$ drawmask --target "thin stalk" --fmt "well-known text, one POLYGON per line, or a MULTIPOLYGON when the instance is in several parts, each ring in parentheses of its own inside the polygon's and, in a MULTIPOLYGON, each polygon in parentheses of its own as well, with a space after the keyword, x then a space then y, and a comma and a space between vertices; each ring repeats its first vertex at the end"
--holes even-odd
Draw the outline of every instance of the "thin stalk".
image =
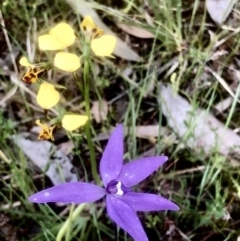
MULTIPOLYGON (((84 51, 83 57, 84 55, 84 70, 83 74, 84 82, 84 93, 85 103, 86 113, 90 121, 90 118, 91 120, 90 106, 89 87, 89 78, 90 60, 89 55, 90 57, 90 43, 86 37, 84 51)), ((96 157, 94 147, 91 136, 91 129, 90 123, 92 122, 88 121, 85 126, 85 131, 87 138, 88 145, 90 152, 91 169, 92 175, 96 183, 99 185, 101 181, 100 180, 97 170, 96 157)), ((101 240, 101 238, 99 230, 97 226, 97 219, 94 213, 93 206, 91 206, 91 208, 93 212, 93 222, 97 229, 98 239, 101 240)))
POLYGON ((80 204, 73 212, 71 217, 68 217, 68 218, 63 225, 59 231, 56 238, 56 241, 61 241, 68 228, 69 224, 72 221, 70 220, 75 220, 83 210, 85 208, 86 204, 80 204))
MULTIPOLYGON (((89 44, 85 44, 84 55, 84 71, 83 75, 84 79, 84 93, 85 103, 86 113, 90 120, 91 117, 90 112, 90 106, 89 87, 89 68, 90 64, 89 62, 90 50, 90 46, 89 44)), ((88 145, 90 152, 91 171, 94 179, 97 184, 100 184, 100 180, 98 175, 96 161, 96 157, 94 148, 91 136, 90 125, 90 121, 88 121, 85 126, 85 131, 87 138, 88 145)))
POLYGON ((71 132, 68 132, 69 135, 71 140, 72 140, 74 146, 76 150, 80 160, 80 162, 82 166, 84 173, 85 181, 88 182, 88 177, 87 173, 86 168, 83 161, 81 157, 78 149, 77 148, 76 144, 72 135, 71 132))
POLYGON ((75 205, 73 202, 70 208, 69 219, 69 223, 68 223, 65 237, 65 241, 69 241, 70 239, 70 235, 72 227, 73 216, 73 212, 75 207, 75 205))
POLYGON ((98 225, 97 216, 95 213, 95 208, 94 204, 90 204, 90 208, 92 213, 93 219, 93 223, 96 228, 98 237, 98 240, 101 241, 101 239, 102 241, 101 236, 98 225))

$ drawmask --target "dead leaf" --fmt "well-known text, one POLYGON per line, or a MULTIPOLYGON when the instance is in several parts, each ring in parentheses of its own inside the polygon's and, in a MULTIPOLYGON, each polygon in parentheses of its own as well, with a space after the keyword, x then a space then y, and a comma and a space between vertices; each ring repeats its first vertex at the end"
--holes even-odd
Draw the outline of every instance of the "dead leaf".
MULTIPOLYGON (((0 234, 1 240, 10 241, 19 241, 18 235, 17 235, 19 230, 17 230, 16 226, 12 224, 12 223, 9 217, 5 214, 0 213, 0 234)), ((7 208, 3 208, 1 205, 1 208, 5 209, 7 208)), ((12 207, 13 206, 8 207, 11 209, 12 207)))
POLYGON ((103 101, 94 101, 91 109, 91 112, 96 122, 99 123, 107 119, 108 109, 108 104, 106 100, 101 100, 103 101))
MULTIPOLYGON (((149 125, 145 126, 136 126, 136 136, 140 138, 143 138, 148 139, 152 137, 157 137, 159 136, 159 132, 160 130, 159 125, 149 125)), ((161 134, 165 133, 166 129, 167 128, 161 128, 161 134)))
MULTIPOLYGON (((156 136, 157 138, 160 134, 159 133, 159 126, 157 125, 153 125, 151 126, 137 126, 136 129, 136 136, 142 138, 147 139, 153 144, 157 143, 156 142, 156 136)), ((129 130, 130 132, 132 128, 129 128, 129 130)))
POLYGON ((219 59, 220 57, 225 56, 229 54, 229 52, 225 50, 219 50, 221 51, 217 51, 213 53, 209 60, 211 60, 215 61, 219 59))
MULTIPOLYGON (((154 143, 153 139, 157 138, 159 136, 163 137, 162 142, 165 146, 169 146, 177 142, 177 138, 175 134, 170 132, 167 128, 163 127, 160 127, 159 129, 159 125, 147 125, 145 126, 136 126, 136 130, 135 131, 138 138, 148 139, 154 143)), ((92 139, 95 141, 97 140, 100 141, 109 139, 110 135, 113 130, 113 128, 109 130, 108 131, 108 132, 99 133, 97 137, 92 139)), ((132 128, 124 128, 124 134, 126 137, 127 133, 132 132, 132 128)))
POLYGON ((47 141, 34 141, 27 139, 30 135, 27 133, 22 133, 18 135, 14 135, 12 139, 29 159, 49 177, 54 185, 61 184, 59 183, 78 181, 77 175, 71 172, 73 166, 68 157, 59 149, 58 151, 53 144, 47 141))
POLYGON ((2 160, 3 160, 7 163, 9 164, 13 161, 8 158, 7 157, 1 149, 0 150, 0 158, 2 158, 2 160))
POLYGON ((237 1, 238 0, 207 0, 206 3, 207 10, 211 17, 216 23, 221 24, 226 20, 232 10, 234 5, 237 1))
MULTIPOLYGON (((166 127, 164 127, 157 125, 148 125, 146 126, 136 126, 136 135, 138 138, 142 138, 150 140, 153 143, 155 143, 154 139, 161 135, 162 139, 162 144, 167 147, 167 146, 171 146, 173 144, 177 142, 177 138, 175 134, 170 132, 166 127)), ((129 130, 130 131, 131 131, 130 127, 129 130)))
POLYGON ((233 102, 233 98, 230 96, 226 98, 215 105, 215 109, 222 113, 231 106, 232 102, 233 102))
POLYGON ((162 112, 167 117, 168 124, 183 141, 187 147, 189 147, 193 149, 197 152, 202 149, 206 154, 210 154, 215 148, 223 155, 227 156, 233 151, 236 153, 240 154, 240 137, 231 129, 227 128, 210 113, 199 108, 197 109, 192 106, 187 100, 180 96, 174 93, 174 91, 170 85, 166 86, 160 85, 161 92, 161 96, 162 112))
POLYGON ((144 97, 148 97, 146 96, 153 94, 153 92, 155 88, 156 73, 154 72, 152 72, 150 76, 150 78, 148 82, 147 81, 147 85, 144 91, 145 93, 143 95, 144 97))
MULTIPOLYGON (((225 80, 216 72, 211 69, 212 68, 206 67, 204 69, 212 74, 218 81, 223 87, 233 98, 237 98, 238 103, 240 103, 240 101, 236 95, 232 90, 225 80)), ((239 80, 240 78, 240 73, 239 73, 235 71, 235 72, 237 76, 239 80)))
POLYGON ((111 30, 104 24, 96 12, 92 7, 91 3, 81 0, 75 1, 77 0, 66 0, 66 1, 72 8, 76 13, 81 14, 84 18, 86 15, 90 15, 93 19, 96 25, 105 31, 105 33, 114 36, 117 40, 116 46, 113 52, 116 55, 124 59, 130 60, 133 61, 141 61, 141 59, 139 55, 134 51, 124 42, 111 30))
POLYGON ((74 145, 73 141, 71 140, 68 141, 63 143, 62 143, 58 145, 58 149, 60 149, 65 155, 69 155, 71 153, 75 146, 74 145))
POLYGON ((1 98, 0 102, 0 106, 2 107, 6 107, 6 102, 15 95, 16 92, 18 88, 15 84, 15 86, 13 86, 13 88, 7 92, 3 98, 1 98))
POLYGON ((127 33, 136 37, 146 39, 151 38, 149 39, 154 38, 154 35, 150 32, 144 29, 137 27, 133 26, 120 23, 117 23, 117 26, 121 29, 127 33))

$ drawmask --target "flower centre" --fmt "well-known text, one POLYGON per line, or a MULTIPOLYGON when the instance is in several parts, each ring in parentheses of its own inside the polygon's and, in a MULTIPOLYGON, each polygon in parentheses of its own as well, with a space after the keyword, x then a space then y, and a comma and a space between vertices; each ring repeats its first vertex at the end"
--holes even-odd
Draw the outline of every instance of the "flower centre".
POLYGON ((132 191, 131 190, 130 188, 123 185, 122 182, 115 180, 113 180, 109 182, 106 188, 107 193, 110 194, 115 194, 121 196, 128 192, 132 191))

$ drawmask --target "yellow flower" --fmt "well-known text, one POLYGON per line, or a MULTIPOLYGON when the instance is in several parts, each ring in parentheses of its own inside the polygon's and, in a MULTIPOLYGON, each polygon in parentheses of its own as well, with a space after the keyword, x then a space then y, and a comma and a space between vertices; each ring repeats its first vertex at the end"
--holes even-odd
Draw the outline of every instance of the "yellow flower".
POLYGON ((71 26, 66 23, 58 23, 54 28, 50 29, 49 34, 47 34, 39 36, 38 40, 39 48, 42 50, 61 50, 66 48, 67 47, 71 46, 74 42, 76 37, 74 33, 74 31, 71 26))
POLYGON ((82 30, 86 37, 87 41, 88 41, 89 37, 91 41, 91 48, 95 55, 105 57, 103 56, 113 57, 112 54, 116 44, 116 39, 114 36, 108 35, 103 35, 104 31, 99 28, 94 22, 91 16, 87 15, 82 22, 80 26, 82 30))
POLYGON ((53 132, 53 128, 54 130, 55 126, 48 126, 47 124, 43 124, 39 122, 41 121, 38 118, 35 123, 39 126, 41 127, 41 131, 38 137, 38 139, 43 140, 45 140, 52 139, 50 140, 54 141, 53 132))
POLYGON ((19 61, 19 63, 21 66, 28 67, 33 67, 35 66, 31 64, 26 57, 21 57, 19 61))
POLYGON ((36 99, 38 104, 44 109, 49 109, 56 105, 58 102, 60 98, 60 96, 59 92, 55 89, 54 85, 51 84, 46 82, 43 82, 40 86, 36 99))
POLYGON ((113 51, 116 44, 116 38, 110 35, 105 35, 99 38, 95 39, 92 40, 91 45, 92 51, 96 54, 94 55, 105 57, 103 56, 114 57, 111 55, 113 51))
POLYGON ((85 35, 86 36, 88 36, 93 39, 97 37, 99 37, 103 35, 104 33, 104 31, 99 28, 94 22, 91 16, 87 15, 83 20, 80 25, 81 29, 85 35))
POLYGON ((38 39, 39 49, 44 51, 45 50, 60 50, 65 48, 65 45, 60 41, 59 40, 57 37, 47 34, 46 35, 42 35, 38 37, 38 39))
POLYGON ((69 131, 73 131, 82 126, 85 125, 88 119, 88 117, 84 115, 77 115, 71 114, 67 114, 63 116, 62 123, 63 128, 64 128, 69 131))
POLYGON ((64 52, 60 52, 56 54, 54 60, 54 66, 55 66, 60 69, 69 72, 73 72, 75 71, 81 66, 79 57, 77 55, 69 53, 64 52))
POLYGON ((46 69, 45 68, 41 68, 40 66, 32 64, 28 61, 26 57, 21 57, 19 61, 19 63, 20 65, 28 68, 26 72, 23 76, 22 79, 25 83, 30 84, 35 83, 46 71, 46 69))

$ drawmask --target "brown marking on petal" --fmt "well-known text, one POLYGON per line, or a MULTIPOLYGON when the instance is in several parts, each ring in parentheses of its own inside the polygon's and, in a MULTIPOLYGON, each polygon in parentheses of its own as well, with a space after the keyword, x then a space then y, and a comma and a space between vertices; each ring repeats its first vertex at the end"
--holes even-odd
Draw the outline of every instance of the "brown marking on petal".
POLYGON ((104 33, 104 31, 99 28, 96 24, 94 24, 94 28, 86 26, 82 26, 83 31, 85 35, 85 36, 89 36, 91 39, 95 39, 94 38, 102 36, 104 33))
POLYGON ((47 70, 39 67, 38 66, 34 66, 36 67, 31 68, 26 72, 22 78, 23 81, 28 84, 32 84, 36 82, 38 79, 39 78, 45 74, 47 70))
POLYGON ((34 74, 35 74, 37 78, 39 78, 44 75, 47 71, 46 69, 41 68, 37 67, 34 67, 32 70, 34 74))
POLYGON ((93 35, 93 39, 94 39, 101 37, 103 35, 104 35, 105 32, 99 28, 97 28, 97 30, 95 34, 93 35))
POLYGON ((37 76, 33 73, 26 73, 22 78, 23 81, 27 84, 32 84, 36 82, 37 78, 37 76))
POLYGON ((95 33, 93 34, 97 33, 97 28, 93 28, 92 31, 92 33, 95 33))

